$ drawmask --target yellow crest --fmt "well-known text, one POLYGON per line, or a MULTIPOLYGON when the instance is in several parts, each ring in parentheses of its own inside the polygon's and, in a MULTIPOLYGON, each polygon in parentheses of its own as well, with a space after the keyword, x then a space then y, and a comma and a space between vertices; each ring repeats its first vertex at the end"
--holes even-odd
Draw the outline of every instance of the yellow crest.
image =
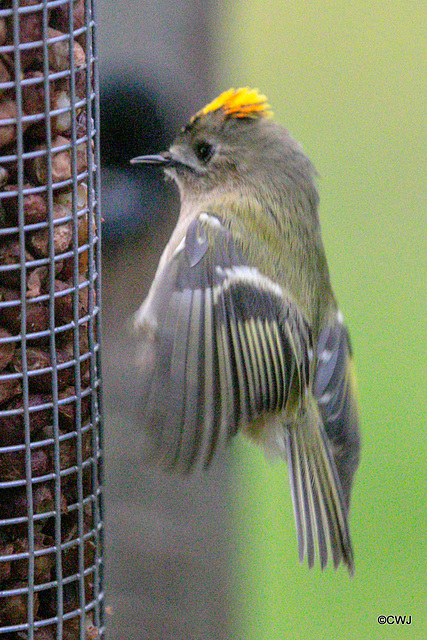
POLYGON ((239 118, 250 117, 248 118, 269 117, 273 115, 265 95, 259 93, 257 89, 251 89, 247 87, 235 89, 232 88, 224 92, 207 105, 196 114, 193 119, 199 116, 222 109, 227 116, 239 118))

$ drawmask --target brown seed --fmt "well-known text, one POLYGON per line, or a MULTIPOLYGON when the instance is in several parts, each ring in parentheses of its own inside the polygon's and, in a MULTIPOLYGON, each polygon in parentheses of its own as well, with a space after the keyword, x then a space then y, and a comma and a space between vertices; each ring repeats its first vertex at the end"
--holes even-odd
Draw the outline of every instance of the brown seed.
MULTIPOLYGON (((71 143, 69 139, 62 136, 57 136, 52 143, 52 179, 54 183, 65 181, 71 178, 72 170, 71 143), (63 146, 68 147, 64 149, 56 150, 63 146)), ((27 171, 35 178, 38 183, 43 185, 47 183, 47 157, 46 144, 37 146, 35 150, 46 151, 43 155, 30 159, 27 163, 27 171)), ((77 146, 76 170, 79 174, 87 168, 87 147, 85 142, 77 146)))
MULTIPOLYGON (((24 220, 24 224, 32 224, 42 222, 47 219, 47 210, 46 197, 44 193, 25 193, 35 187, 29 183, 23 184, 23 198, 24 220)), ((5 192, 11 192, 11 196, 2 200, 8 220, 13 224, 18 224, 18 185, 9 185, 5 186, 5 192)))
MULTIPOLYGON (((75 94, 78 100, 83 100, 86 96, 86 76, 87 72, 86 67, 75 68, 74 78, 75 94)), ((71 85, 71 81, 69 77, 60 79, 56 82, 56 89, 58 92, 63 91, 71 98, 72 92, 71 85)), ((84 118, 81 114, 85 113, 83 109, 77 114, 77 138, 81 137, 85 134, 85 130, 82 126, 84 118)))
POLYGON ((16 123, 3 123, 2 121, 16 118, 16 103, 11 100, 6 100, 0 103, 0 148, 8 145, 14 141, 16 137, 16 123))
MULTIPOLYGON (((22 388, 21 381, 17 378, 9 378, 7 379, 0 380, 0 404, 4 403, 16 396, 22 393, 22 388)), ((4 370, 3 374, 7 374, 8 372, 4 370)))
MULTIPOLYGON (((13 625, 23 624, 27 622, 28 618, 28 597, 27 593, 24 593, 0 598, 0 619, 2 623, 13 625)), ((39 608, 39 600, 38 593, 34 592, 33 606, 34 608, 34 613, 36 616, 39 608)), ((21 588, 28 589, 28 585, 24 582, 17 582, 13 584, 13 589, 21 588)))
MULTIPOLYGON (((30 391, 44 393, 52 391, 52 363, 50 353, 42 348, 36 347, 27 347, 26 352, 27 364, 27 368, 29 376, 29 383, 30 391)), ((74 371, 73 356, 67 351, 56 348, 56 362, 57 382, 59 391, 70 385, 74 380, 74 371), (60 366, 68 364, 70 366, 60 366)), ((13 363, 13 367, 16 372, 22 372, 22 368, 21 351, 19 350, 15 355, 13 363)))
POLYGON ((54 628, 54 626, 44 626, 46 627, 41 627, 38 629, 34 631, 34 640, 55 640, 56 638, 56 632, 54 628))
MULTIPOLYGON (((43 26, 43 13, 41 9, 29 12, 20 14, 19 25, 19 43, 38 42, 42 40, 43 26)), ((22 69, 26 69, 41 59, 42 51, 41 46, 20 50, 20 60, 22 69)), ((6 44, 13 44, 13 16, 6 18, 7 29, 6 44)), ((39 5, 38 0, 19 0, 20 7, 26 6, 39 5)))
POLYGON ((33 492, 33 513, 36 514, 47 513, 53 511, 55 507, 55 502, 54 498, 53 485, 52 483, 41 483, 43 484, 38 484, 33 492))
POLYGON ((4 166, 0 165, 0 186, 3 186, 8 182, 9 178, 9 173, 7 169, 4 166))
MULTIPOLYGON (((3 481, 10 481, 14 480, 25 479, 26 475, 26 454, 25 450, 21 450, 7 453, 0 453, 0 476, 3 481)), ((31 463, 31 477, 34 478, 53 472, 52 462, 46 447, 32 448, 30 453, 31 463)))
MULTIPOLYGON (((34 576, 36 584, 44 583, 49 581, 51 577, 51 571, 55 565, 55 553, 47 553, 40 555, 35 555, 34 562, 34 576)), ((22 558, 12 562, 12 574, 14 578, 24 581, 28 581, 28 570, 29 562, 28 558, 22 558)), ((47 550, 53 547, 55 542, 53 538, 43 533, 36 533, 34 537, 34 552, 47 550)), ((28 553, 29 548, 27 538, 21 538, 14 543, 13 548, 15 554, 28 553)))
MULTIPOLYGON (((26 454, 25 450, 21 450, 4 453, 0 453, 0 482, 19 480, 26 479, 26 454)), ((31 476, 35 478, 39 476, 45 475, 53 471, 52 463, 49 457, 46 447, 31 449, 31 476)))
MULTIPOLYGON (((74 291, 72 283, 59 280, 55 280, 55 323, 59 325, 68 323, 72 321, 74 317, 74 291)), ((86 287, 79 290, 78 295, 78 300, 79 318, 81 318, 88 313, 88 288, 86 287)))
MULTIPOLYGON (((44 115, 45 111, 45 99, 44 74, 40 71, 29 71, 24 75, 24 80, 32 83, 22 83, 22 98, 24 110, 27 115, 42 114, 44 115)), ((51 106, 53 99, 53 84, 51 83, 51 89, 48 94, 51 106)))
MULTIPOLYGON (((24 444, 25 440, 24 435, 23 401, 21 396, 16 396, 1 406, 0 417, 0 446, 6 446, 20 444, 24 444), (5 415, 5 411, 13 411, 12 415, 5 415)), ((33 441, 38 439, 37 434, 46 426, 52 423, 52 408, 38 408, 52 402, 52 397, 44 394, 32 394, 29 398, 29 418, 30 434, 33 441)))
POLYGON ((48 276, 48 266, 42 266, 36 268, 30 272, 27 278, 27 289, 26 298, 33 298, 42 295, 44 286, 48 276))
MULTIPOLYGON (((2 59, 0 57, 0 83, 6 83, 10 81, 11 79, 11 75, 8 67, 2 59)), ((4 96, 7 91, 7 90, 0 89, 0 95, 4 96)), ((1 30, 1 25, 2 23, 0 18, 0 20, 0 28, 1 30)), ((1 38, 1 33, 0 36, 1 38)))
POLYGON ((13 553, 13 544, 9 542, 10 543, 0 544, 0 583, 5 580, 9 579, 11 572, 11 560, 4 560, 2 557, 10 555, 13 553))
MULTIPOLYGON (((65 578, 79 572, 79 544, 78 542, 73 546, 68 547, 62 552, 63 568, 63 574, 65 578)), ((93 565, 95 554, 94 552, 95 546, 92 540, 86 539, 84 543, 84 568, 86 569, 93 565)), ((88 533, 89 529, 88 527, 84 527, 84 534, 88 533)), ((75 533, 74 539, 77 539, 77 530, 75 533)), ((70 538, 71 541, 74 538, 70 538)))
MULTIPOLYGON (((49 68, 53 71, 64 71, 70 69, 71 64, 70 53, 69 38, 67 38, 48 44, 49 68)), ((82 47, 77 42, 73 41, 73 54, 75 67, 79 67, 84 66, 86 59, 85 53, 82 47)), ((48 38, 52 39, 65 35, 62 32, 52 28, 48 28, 48 38)))
POLYGON ((0 18, 0 46, 1 46, 6 42, 7 34, 7 28, 5 18, 0 18))
MULTIPOLYGON (((70 220, 61 224, 54 224, 53 236, 54 254, 65 253, 71 243, 73 232, 72 221, 70 220)), ((38 257, 47 257, 49 254, 49 228, 40 229, 28 234, 28 245, 31 251, 38 257)), ((69 218, 71 213, 65 206, 58 204, 53 204, 53 220, 59 220, 69 218)))
MULTIPOLYGON (((21 331, 21 324, 22 308, 19 293, 15 290, 0 286, 0 323, 14 335, 19 335, 21 331), (2 304, 7 302, 16 303, 9 306, 2 304)), ((26 327, 27 339, 39 343, 45 343, 49 340, 48 335, 43 335, 39 337, 33 337, 29 334, 48 331, 49 327, 49 313, 47 308, 43 302, 35 301, 28 297, 26 307, 26 327)))
POLYGON ((2 327, 0 327, 0 372, 12 361, 15 351, 16 342, 5 342, 5 340, 12 337, 12 334, 2 327))
MULTIPOLYGON (((69 22, 69 17, 68 4, 66 5, 61 5, 53 10, 51 16, 50 24, 57 29, 64 32, 69 32, 70 27, 69 22)), ((84 26, 85 22, 85 4, 84 0, 74 0, 73 5, 73 30, 77 30, 84 26)))
MULTIPOLYGON (((40 9, 20 14, 19 25, 19 38, 21 43, 26 42, 34 42, 42 39, 42 27, 43 13, 40 9)), ((20 0, 19 5, 22 7, 34 6, 39 4, 37 0, 20 0)), ((13 44, 13 30, 12 32, 13 19, 11 16, 6 19, 10 22, 8 32, 10 34, 8 38, 8 43, 13 44)))
MULTIPOLYGON (((18 289, 20 288, 20 263, 21 259, 20 254, 20 244, 18 239, 15 236, 7 240, 2 244, 0 246, 0 266, 12 266, 15 268, 8 270, 0 270, 0 283, 13 288, 18 289)), ((34 258, 26 249, 24 253, 26 263, 32 261, 34 258)))
MULTIPOLYGON (((49 92, 49 108, 50 112, 61 110, 63 112, 50 117, 51 135, 65 134, 67 138, 71 138, 71 121, 72 117, 71 104, 71 90, 69 78, 57 80, 50 83, 49 92)), ((28 123, 29 127, 28 135, 33 139, 38 140, 44 140, 46 136, 45 103, 45 88, 43 83, 23 85, 23 102, 24 110, 27 115, 39 115, 40 119, 36 122, 32 123, 28 123)), ((85 69, 75 69, 75 89, 77 98, 82 100, 85 96, 86 89, 85 80, 85 69)), ((43 73, 39 71, 32 71, 27 73, 25 79, 44 79, 43 73)), ((81 108, 77 108, 77 115, 81 112, 81 108)), ((76 136, 79 137, 79 131, 76 136)))
MULTIPOLYGON (((61 403, 59 406, 59 420, 61 427, 67 431, 71 431, 76 429, 75 417, 76 415, 76 400, 74 399, 66 403, 61 403)), ((82 425, 84 425, 89 418, 91 406, 91 397, 90 394, 81 398, 80 404, 80 408, 82 425)), ((59 394, 59 400, 64 400, 68 398, 72 398, 75 394, 75 387, 70 386, 59 394)))

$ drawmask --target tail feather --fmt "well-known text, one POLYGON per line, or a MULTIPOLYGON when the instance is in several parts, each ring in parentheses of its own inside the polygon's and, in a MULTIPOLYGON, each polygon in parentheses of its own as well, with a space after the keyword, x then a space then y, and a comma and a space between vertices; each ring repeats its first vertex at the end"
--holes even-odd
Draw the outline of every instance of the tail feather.
MULTIPOLYGON (((325 526, 317 526, 317 538, 319 554, 320 563, 322 571, 326 567, 328 558, 328 554, 327 541, 325 533, 325 526)), ((319 498, 319 493, 313 490, 313 499, 314 519, 315 523, 319 522, 323 522, 322 504, 319 498)))
POLYGON ((298 549, 299 560, 301 564, 304 560, 305 550, 304 525, 303 518, 303 503, 302 494, 304 489, 300 484, 301 479, 300 466, 300 457, 297 446, 298 440, 294 437, 290 428, 285 429, 286 446, 288 467, 295 521, 296 525, 298 549))
POLYGON ((306 467, 306 485, 309 485, 310 490, 305 491, 305 499, 309 507, 306 511, 307 515, 306 522, 306 527, 310 519, 313 524, 309 526, 314 530, 310 535, 313 540, 309 542, 313 547, 310 564, 309 546, 307 552, 309 567, 314 566, 314 535, 317 535, 317 540, 321 567, 322 569, 326 566, 328 558, 328 554, 322 508, 324 497, 322 493, 322 486, 318 478, 316 461, 311 459, 311 453, 310 449, 307 445, 305 439, 301 439, 299 443, 301 451, 301 456, 306 467))
POLYGON ((316 541, 321 568, 326 566, 330 550, 335 569, 343 560, 352 574, 354 569, 353 555, 347 519, 347 511, 339 479, 327 437, 317 410, 312 402, 300 419, 286 429, 286 444, 291 491, 297 532, 298 550, 301 563, 306 555, 310 569, 314 564, 316 541))

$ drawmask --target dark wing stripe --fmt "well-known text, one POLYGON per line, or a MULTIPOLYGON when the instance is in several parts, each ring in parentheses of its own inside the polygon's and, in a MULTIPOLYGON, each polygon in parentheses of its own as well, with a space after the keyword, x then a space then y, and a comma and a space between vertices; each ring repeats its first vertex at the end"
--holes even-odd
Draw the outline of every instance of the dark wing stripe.
POLYGON ((286 381, 286 364, 284 360, 282 346, 282 337, 277 322, 275 321, 271 323, 272 340, 271 344, 274 345, 275 351, 275 356, 274 360, 276 367, 277 374, 278 392, 277 407, 279 410, 285 406, 286 381))
POLYGON ((244 361, 238 329, 238 326, 231 317, 229 326, 230 330, 230 334, 233 347, 234 362, 235 362, 237 380, 234 380, 233 384, 236 388, 239 401, 239 413, 241 422, 247 422, 249 418, 249 408, 244 361))
POLYGON ((265 319, 264 324, 264 332, 266 345, 268 350, 263 351, 270 353, 270 362, 271 364, 269 368, 270 377, 269 381, 270 395, 270 409, 273 411, 279 410, 280 406, 280 396, 283 391, 283 383, 280 368, 278 365, 279 358, 272 330, 272 323, 265 319))
POLYGON ((281 339, 281 351, 285 369, 284 370, 284 389, 285 397, 287 397, 292 386, 295 385, 298 387, 299 383, 295 383, 294 379, 297 371, 299 380, 301 380, 300 371, 301 356, 296 358, 293 348, 293 342, 291 343, 287 340, 284 332, 282 332, 281 339))
POLYGON ((255 396, 256 395, 253 371, 253 363, 251 355, 249 352, 246 329, 242 321, 239 321, 237 327, 240 342, 245 374, 245 387, 246 400, 248 408, 248 419, 251 420, 256 415, 255 396))
MULTIPOLYGON (((288 322, 285 322, 284 328, 285 330, 285 334, 287 338, 286 343, 287 341, 287 346, 291 351, 291 358, 289 358, 289 361, 293 361, 295 358, 294 356, 300 352, 298 346, 295 342, 295 334, 292 330, 288 322)), ((299 364, 299 358, 297 361, 296 371, 298 376, 298 388, 303 389, 305 386, 304 381, 299 364)))
POLYGON ((233 388, 230 384, 231 376, 231 366, 230 355, 231 349, 226 325, 223 321, 216 329, 216 334, 218 349, 219 375, 219 400, 221 409, 220 416, 220 420, 218 426, 218 443, 226 444, 229 426, 229 417, 235 413, 233 388))
POLYGON ((261 402, 263 399, 267 410, 273 411, 275 407, 274 406, 275 382, 272 370, 271 353, 267 341, 265 333, 265 323, 258 317, 253 323, 253 331, 257 336, 257 347, 256 351, 259 371, 260 371, 261 381, 261 402))
POLYGON ((259 318, 251 320, 252 332, 254 337, 257 362, 260 381, 260 393, 258 399, 257 411, 260 412, 264 410, 271 411, 272 407, 269 382, 272 378, 271 371, 271 360, 270 351, 266 343, 264 324, 259 318))
POLYGON ((244 322, 245 337, 248 344, 248 350, 250 355, 251 365, 251 369, 253 376, 254 389, 253 400, 253 406, 254 416, 260 413, 266 405, 267 400, 262 392, 262 363, 260 363, 259 352, 259 341, 255 326, 255 321, 253 317, 244 322))
POLYGON ((223 310, 223 320, 227 341, 230 345, 228 353, 229 353, 230 376, 228 382, 233 398, 233 419, 228 428, 228 437, 231 437, 237 433, 240 421, 247 420, 248 413, 248 409, 246 401, 246 391, 244 373, 244 369, 240 344, 236 329, 237 325, 236 311, 229 290, 224 291, 219 287, 220 292, 218 296, 219 300, 218 303, 223 310))

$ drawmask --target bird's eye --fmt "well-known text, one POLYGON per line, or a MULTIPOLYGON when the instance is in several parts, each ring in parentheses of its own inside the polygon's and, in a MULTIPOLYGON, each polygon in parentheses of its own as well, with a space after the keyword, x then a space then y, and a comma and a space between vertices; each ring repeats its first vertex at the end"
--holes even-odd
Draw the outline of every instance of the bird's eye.
POLYGON ((202 163, 207 164, 212 157, 214 153, 214 147, 206 141, 200 141, 195 144, 194 150, 197 157, 202 163))

